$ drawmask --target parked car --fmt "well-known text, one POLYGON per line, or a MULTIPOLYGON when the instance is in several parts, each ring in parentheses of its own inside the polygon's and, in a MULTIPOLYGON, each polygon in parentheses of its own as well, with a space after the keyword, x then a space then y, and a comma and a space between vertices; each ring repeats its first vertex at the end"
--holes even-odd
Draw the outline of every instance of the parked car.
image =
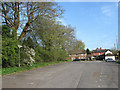
POLYGON ((81 59, 81 61, 85 61, 85 59, 81 59))
POLYGON ((80 61, 80 59, 75 59, 72 61, 80 61))
POLYGON ((116 60, 111 59, 113 58, 109 58, 104 61, 109 62, 114 62, 116 60))

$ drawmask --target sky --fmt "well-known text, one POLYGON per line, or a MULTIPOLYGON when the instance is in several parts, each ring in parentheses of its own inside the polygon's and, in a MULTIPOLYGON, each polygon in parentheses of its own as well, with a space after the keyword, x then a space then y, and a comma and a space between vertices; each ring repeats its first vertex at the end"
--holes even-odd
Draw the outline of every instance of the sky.
POLYGON ((85 47, 90 49, 91 50, 96 49, 98 47, 102 47, 104 49, 110 49, 114 47, 114 43, 116 43, 116 39, 118 36, 118 7, 117 2, 59 2, 58 4, 64 9, 65 9, 64 15, 63 15, 64 17, 59 20, 65 25, 71 25, 71 26, 76 28, 75 31, 76 32, 75 35, 78 40, 82 40, 85 44, 85 47))

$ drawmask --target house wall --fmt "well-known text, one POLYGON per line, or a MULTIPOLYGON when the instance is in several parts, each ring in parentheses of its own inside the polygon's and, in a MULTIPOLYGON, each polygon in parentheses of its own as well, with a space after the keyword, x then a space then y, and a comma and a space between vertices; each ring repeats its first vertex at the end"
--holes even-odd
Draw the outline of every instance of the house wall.
POLYGON ((100 53, 96 53, 97 57, 99 54, 100 53))
POLYGON ((102 52, 101 55, 105 54, 106 53, 102 52))
POLYGON ((92 53, 93 56, 95 56, 98 55, 96 56, 102 55, 105 53, 103 52, 99 53, 101 54, 97 53, 92 53))
POLYGON ((69 56, 71 60, 78 59, 86 59, 87 54, 86 53, 84 54, 76 54, 78 55, 74 54, 70 55, 69 56))
POLYGON ((70 60, 74 60, 75 58, 76 57, 71 57, 73 56, 69 57, 70 60))
POLYGON ((93 56, 94 56, 97 54, 93 53, 92 52, 93 56))
POLYGON ((78 55, 79 59, 86 59, 86 55, 88 54, 80 54, 78 55))

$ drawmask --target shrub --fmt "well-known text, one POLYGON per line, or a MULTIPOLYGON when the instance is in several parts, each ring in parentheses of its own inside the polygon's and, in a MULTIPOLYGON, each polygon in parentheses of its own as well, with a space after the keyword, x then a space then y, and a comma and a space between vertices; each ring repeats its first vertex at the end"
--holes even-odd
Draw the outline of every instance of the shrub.
POLYGON ((5 67, 12 67, 17 65, 18 63, 18 49, 17 44, 19 43, 15 38, 14 40, 11 34, 10 36, 10 30, 7 26, 3 26, 2 29, 2 66, 5 67))

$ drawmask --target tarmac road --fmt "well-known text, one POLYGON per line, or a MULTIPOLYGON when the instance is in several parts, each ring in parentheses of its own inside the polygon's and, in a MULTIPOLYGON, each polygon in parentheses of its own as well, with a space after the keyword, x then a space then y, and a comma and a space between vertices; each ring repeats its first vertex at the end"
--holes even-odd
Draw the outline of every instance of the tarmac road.
POLYGON ((15 74, 2 77, 2 87, 5 88, 118 88, 118 64, 117 64, 114 62, 107 62, 95 61, 91 61, 83 62, 78 61, 74 62, 69 62, 58 64, 53 65, 44 67, 29 71, 15 74))

